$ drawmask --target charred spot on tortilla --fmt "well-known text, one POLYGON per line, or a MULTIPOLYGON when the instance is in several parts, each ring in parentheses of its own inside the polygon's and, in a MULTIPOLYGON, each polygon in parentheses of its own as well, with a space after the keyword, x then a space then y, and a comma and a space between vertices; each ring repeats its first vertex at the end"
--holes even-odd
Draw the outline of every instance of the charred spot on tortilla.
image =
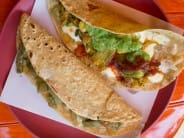
POLYGON ((35 25, 34 24, 30 24, 33 29, 35 28, 35 25))
POLYGON ((30 59, 31 57, 32 59, 32 55, 33 55, 31 51, 29 54, 30 59))
POLYGON ((88 3, 89 12, 90 11, 100 8, 98 6, 91 3, 88 3))
POLYGON ((46 46, 48 46, 48 43, 43 44, 46 46))

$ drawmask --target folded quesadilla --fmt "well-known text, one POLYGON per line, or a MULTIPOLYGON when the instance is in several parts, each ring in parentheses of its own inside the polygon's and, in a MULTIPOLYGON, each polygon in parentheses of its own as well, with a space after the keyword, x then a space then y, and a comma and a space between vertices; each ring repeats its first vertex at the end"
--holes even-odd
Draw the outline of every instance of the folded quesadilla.
POLYGON ((33 21, 27 14, 23 14, 21 18, 20 24, 17 33, 17 60, 16 58, 17 72, 20 73, 25 73, 32 81, 36 85, 38 90, 48 102, 49 105, 54 108, 64 116, 67 120, 71 121, 74 126, 81 129, 93 134, 100 135, 120 135, 135 131, 141 129, 142 125, 142 118, 140 114, 131 107, 107 85, 104 81, 99 75, 89 68, 84 64, 74 55, 65 47, 60 43, 52 36, 46 32, 43 28, 33 21))
POLYGON ((47 0, 48 9, 53 21, 62 40, 69 49, 77 56, 81 59, 81 61, 89 66, 94 70, 100 72, 105 79, 113 86, 127 88, 138 91, 149 91, 161 89, 173 81, 184 68, 184 38, 178 34, 167 30, 157 29, 149 29, 138 23, 113 11, 97 0, 83 0, 81 1, 77 0, 73 1, 69 0, 47 0))

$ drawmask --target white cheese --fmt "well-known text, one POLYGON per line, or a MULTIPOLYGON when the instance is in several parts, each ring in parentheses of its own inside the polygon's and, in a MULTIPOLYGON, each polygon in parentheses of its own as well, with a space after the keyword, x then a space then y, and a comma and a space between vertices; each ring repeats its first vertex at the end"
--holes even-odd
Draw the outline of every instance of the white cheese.
POLYGON ((169 68, 170 70, 173 65, 173 62, 169 60, 162 60, 160 65, 159 66, 159 70, 163 72, 163 73, 167 73, 169 70, 169 68))
POLYGON ((158 73, 155 74, 151 76, 148 76, 148 79, 153 83, 158 83, 162 81, 164 76, 162 75, 164 74, 158 73))
POLYGON ((143 32, 136 33, 135 36, 136 34, 138 38, 139 36, 139 40, 143 43, 147 40, 149 40, 157 42, 159 44, 164 45, 169 43, 170 41, 170 39, 164 35, 161 34, 156 32, 143 31, 143 32))
POLYGON ((154 54, 154 48, 156 45, 156 43, 152 43, 144 46, 146 47, 142 50, 145 52, 151 57, 149 58, 152 58, 154 54))
POLYGON ((152 38, 152 33, 150 32, 143 31, 145 32, 140 32, 135 34, 139 39, 140 42, 144 43, 146 40, 147 39, 151 40, 152 38))
POLYGON ((117 76, 115 74, 110 67, 107 67, 106 69, 101 72, 101 73, 109 78, 115 78, 117 76))
POLYGON ((75 26, 66 26, 66 25, 62 27, 63 32, 69 35, 73 40, 77 42, 81 42, 81 41, 80 37, 75 35, 75 33, 78 28, 75 26))
POLYGON ((165 45, 169 43, 170 41, 170 39, 169 38, 165 36, 160 34, 154 33, 153 38, 153 40, 157 42, 162 45, 165 45))
POLYGON ((166 73, 170 70, 177 71, 178 70, 177 65, 183 62, 183 59, 181 58, 175 61, 169 60, 168 59, 162 60, 160 65, 159 66, 159 70, 163 72, 164 73, 166 73))

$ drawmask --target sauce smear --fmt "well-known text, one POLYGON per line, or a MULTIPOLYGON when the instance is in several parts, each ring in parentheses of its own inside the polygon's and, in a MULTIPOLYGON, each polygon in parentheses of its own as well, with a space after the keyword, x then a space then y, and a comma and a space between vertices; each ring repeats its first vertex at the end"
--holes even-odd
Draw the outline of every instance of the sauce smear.
POLYGON ((74 52, 77 57, 82 57, 87 56, 87 53, 85 49, 84 45, 80 44, 81 45, 78 45, 76 49, 75 48, 74 52))

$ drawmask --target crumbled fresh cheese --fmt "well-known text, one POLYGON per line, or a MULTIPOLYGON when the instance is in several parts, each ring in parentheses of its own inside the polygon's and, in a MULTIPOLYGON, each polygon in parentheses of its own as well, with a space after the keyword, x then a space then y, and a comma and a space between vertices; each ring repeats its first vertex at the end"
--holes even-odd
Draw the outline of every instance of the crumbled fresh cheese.
POLYGON ((173 62, 169 60, 162 60, 160 65, 159 66, 159 70, 163 72, 163 73, 167 73, 170 68, 171 70, 172 65, 173 67, 173 62))
POLYGON ((156 45, 156 43, 152 43, 144 46, 146 47, 142 50, 145 52, 151 57, 149 58, 152 58, 154 54, 154 48, 156 45))
POLYGON ((162 81, 164 76, 162 75, 164 74, 158 73, 155 74, 151 76, 148 76, 148 79, 153 83, 158 83, 162 81))
POLYGON ((171 40, 169 38, 165 36, 160 34, 154 33, 153 38, 154 41, 158 42, 158 43, 163 45, 168 44, 168 42, 171 40))
POLYGON ((115 78, 116 77, 114 73, 110 67, 107 67, 106 69, 101 72, 101 73, 109 78, 115 78))
POLYGON ((75 26, 66 26, 66 25, 62 27, 63 32, 67 34, 74 40, 77 42, 81 42, 81 41, 80 37, 75 35, 75 33, 78 28, 75 26))
POLYGON ((143 44, 146 40, 150 40, 155 41, 159 44, 164 45, 169 43, 170 41, 170 39, 164 35, 161 34, 156 32, 143 31, 143 32, 136 33, 136 34, 139 38, 139 39, 143 44))
POLYGON ((181 64, 179 63, 183 62, 183 59, 181 58, 176 61, 168 60, 169 59, 162 60, 160 65, 159 66, 159 70, 163 72, 163 73, 167 73, 170 69, 171 70, 177 71, 177 69, 176 65, 181 64))
POLYGON ((136 33, 136 34, 139 38, 139 40, 143 43, 146 41, 144 40, 148 40, 146 39, 151 40, 153 36, 153 33, 151 32, 144 31, 142 32, 136 33))

